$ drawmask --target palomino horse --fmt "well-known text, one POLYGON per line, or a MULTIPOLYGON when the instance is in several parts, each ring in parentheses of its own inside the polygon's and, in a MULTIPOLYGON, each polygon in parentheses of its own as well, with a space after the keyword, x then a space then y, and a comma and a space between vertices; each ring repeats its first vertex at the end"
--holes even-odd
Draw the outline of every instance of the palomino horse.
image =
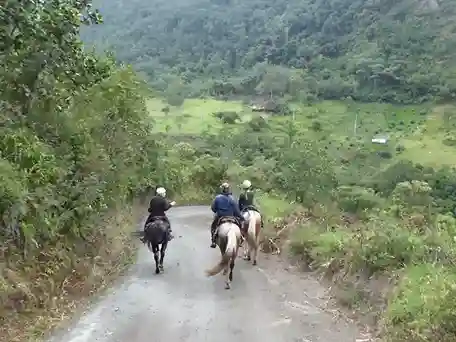
POLYGON ((144 231, 144 243, 147 243, 149 250, 153 252, 156 268, 155 273, 158 274, 164 270, 163 263, 164 257, 168 242, 168 231, 167 222, 161 218, 157 217, 152 221, 146 224, 144 231), (160 253, 160 259, 159 256, 159 251, 160 253))
POLYGON ((213 276, 219 273, 223 270, 223 275, 227 275, 225 288, 230 289, 233 278, 233 270, 235 265, 235 261, 237 256, 241 238, 241 231, 234 218, 228 217, 223 217, 220 221, 216 242, 220 249, 221 255, 221 259, 219 263, 210 269, 205 271, 208 277, 213 276))
POLYGON ((261 220, 262 222, 261 214, 255 210, 248 209, 242 213, 247 223, 247 228, 244 235, 248 245, 244 245, 244 259, 249 261, 253 259, 253 265, 257 265, 257 258, 259 247, 261 227, 261 220))

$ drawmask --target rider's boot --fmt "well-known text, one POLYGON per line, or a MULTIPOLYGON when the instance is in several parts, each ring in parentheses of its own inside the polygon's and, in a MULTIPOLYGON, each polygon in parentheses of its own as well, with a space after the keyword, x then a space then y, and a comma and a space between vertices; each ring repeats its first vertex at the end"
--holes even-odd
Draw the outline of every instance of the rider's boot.
POLYGON ((211 243, 210 247, 212 248, 216 248, 216 235, 215 231, 211 231, 211 243))
POLYGON ((172 231, 170 227, 168 230, 168 241, 172 241, 170 240, 174 239, 174 236, 172 231))
POLYGON ((210 247, 212 248, 216 248, 216 230, 217 226, 216 228, 215 223, 216 222, 212 223, 211 228, 211 243, 210 247))
POLYGON ((212 248, 216 248, 216 233, 215 231, 211 229, 211 243, 210 247, 212 248))

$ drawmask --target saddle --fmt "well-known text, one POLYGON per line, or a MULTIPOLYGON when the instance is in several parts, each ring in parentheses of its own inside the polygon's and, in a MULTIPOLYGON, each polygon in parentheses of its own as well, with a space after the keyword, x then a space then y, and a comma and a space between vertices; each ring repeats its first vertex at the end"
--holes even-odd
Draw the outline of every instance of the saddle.
POLYGON ((249 205, 245 207, 244 207, 241 212, 242 213, 249 211, 247 210, 255 211, 261 214, 258 208, 257 208, 253 205, 249 205))
POLYGON ((238 218, 231 216, 223 216, 219 218, 216 225, 218 228, 221 224, 229 222, 236 224, 241 230, 242 228, 242 226, 240 221, 238 218))
POLYGON ((160 220, 167 224, 169 229, 170 224, 166 216, 153 216, 149 218, 147 223, 146 223, 145 227, 150 224, 156 221, 158 221, 160 220))

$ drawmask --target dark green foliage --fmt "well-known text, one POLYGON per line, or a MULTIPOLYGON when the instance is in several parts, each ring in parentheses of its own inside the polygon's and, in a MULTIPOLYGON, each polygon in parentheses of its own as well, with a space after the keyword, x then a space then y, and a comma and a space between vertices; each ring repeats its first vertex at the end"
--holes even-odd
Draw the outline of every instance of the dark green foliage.
POLYGON ((250 120, 248 124, 251 129, 255 132, 259 132, 265 129, 269 128, 268 122, 261 116, 256 116, 250 120))
POLYGON ((196 82, 200 92, 215 95, 263 94, 282 96, 285 92, 302 101, 311 103, 315 98, 336 99, 350 98, 363 101, 380 101, 406 103, 421 102, 437 97, 443 100, 452 100, 456 94, 454 20, 456 9, 452 0, 432 1, 405 0, 376 2, 361 0, 277 0, 266 2, 262 0, 243 1, 175 0, 166 1, 156 0, 151 10, 150 1, 140 0, 100 1, 96 3, 105 15, 106 24, 84 32, 86 40, 114 50, 120 60, 131 63, 147 75, 154 85, 162 84, 168 73, 178 74, 185 83, 196 82), (200 79, 207 84, 200 88, 200 79))
POLYGON ((151 128, 143 99, 144 86, 129 69, 117 69, 111 59, 97 57, 83 49, 78 35, 81 24, 80 12, 85 23, 99 23, 101 19, 97 12, 92 12, 89 6, 79 1, 48 1, 40 3, 8 1, 1 8, 0 40, 5 53, 0 55, 0 88, 1 114, 0 167, 2 175, 0 181, 0 216, 4 219, 0 224, 0 245, 8 238, 12 238, 24 248, 54 243, 62 234, 69 238, 84 238, 91 234, 89 221, 112 206, 130 199, 132 195, 149 183, 156 163, 156 146, 149 133, 151 128))
POLYGON ((453 212, 456 208, 456 170, 447 167, 435 170, 431 168, 413 164, 412 162, 406 161, 401 161, 392 165, 382 172, 380 172, 369 180, 365 185, 371 186, 385 198, 390 195, 398 183, 406 181, 417 180, 426 181, 432 189, 431 195, 434 199, 434 206, 435 210, 442 213, 453 212))
POLYGON ((322 126, 321 122, 317 121, 313 121, 311 126, 312 130, 316 131, 320 131, 322 130, 322 126))
POLYGON ((236 121, 240 119, 239 114, 236 112, 217 112, 213 114, 213 115, 218 118, 224 123, 228 124, 232 124, 236 123, 236 121))

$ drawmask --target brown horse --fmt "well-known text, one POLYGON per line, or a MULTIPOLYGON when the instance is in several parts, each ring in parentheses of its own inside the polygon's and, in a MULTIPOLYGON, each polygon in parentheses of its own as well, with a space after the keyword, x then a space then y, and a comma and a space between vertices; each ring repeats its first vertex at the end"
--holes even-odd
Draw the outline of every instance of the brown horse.
POLYGON ((221 259, 217 265, 206 271, 206 276, 213 276, 219 273, 223 270, 223 275, 227 275, 225 288, 230 289, 233 278, 233 270, 235 265, 235 261, 237 256, 241 238, 241 232, 239 226, 232 220, 227 219, 223 221, 223 217, 221 222, 222 222, 218 228, 218 234, 216 242, 220 249, 221 253, 221 259))
POLYGON ((259 247, 261 228, 261 215, 258 211, 252 210, 247 210, 242 214, 247 222, 247 228, 245 234, 245 238, 247 242, 247 245, 244 245, 244 259, 249 261, 253 259, 253 265, 257 265, 257 259, 259 247))

